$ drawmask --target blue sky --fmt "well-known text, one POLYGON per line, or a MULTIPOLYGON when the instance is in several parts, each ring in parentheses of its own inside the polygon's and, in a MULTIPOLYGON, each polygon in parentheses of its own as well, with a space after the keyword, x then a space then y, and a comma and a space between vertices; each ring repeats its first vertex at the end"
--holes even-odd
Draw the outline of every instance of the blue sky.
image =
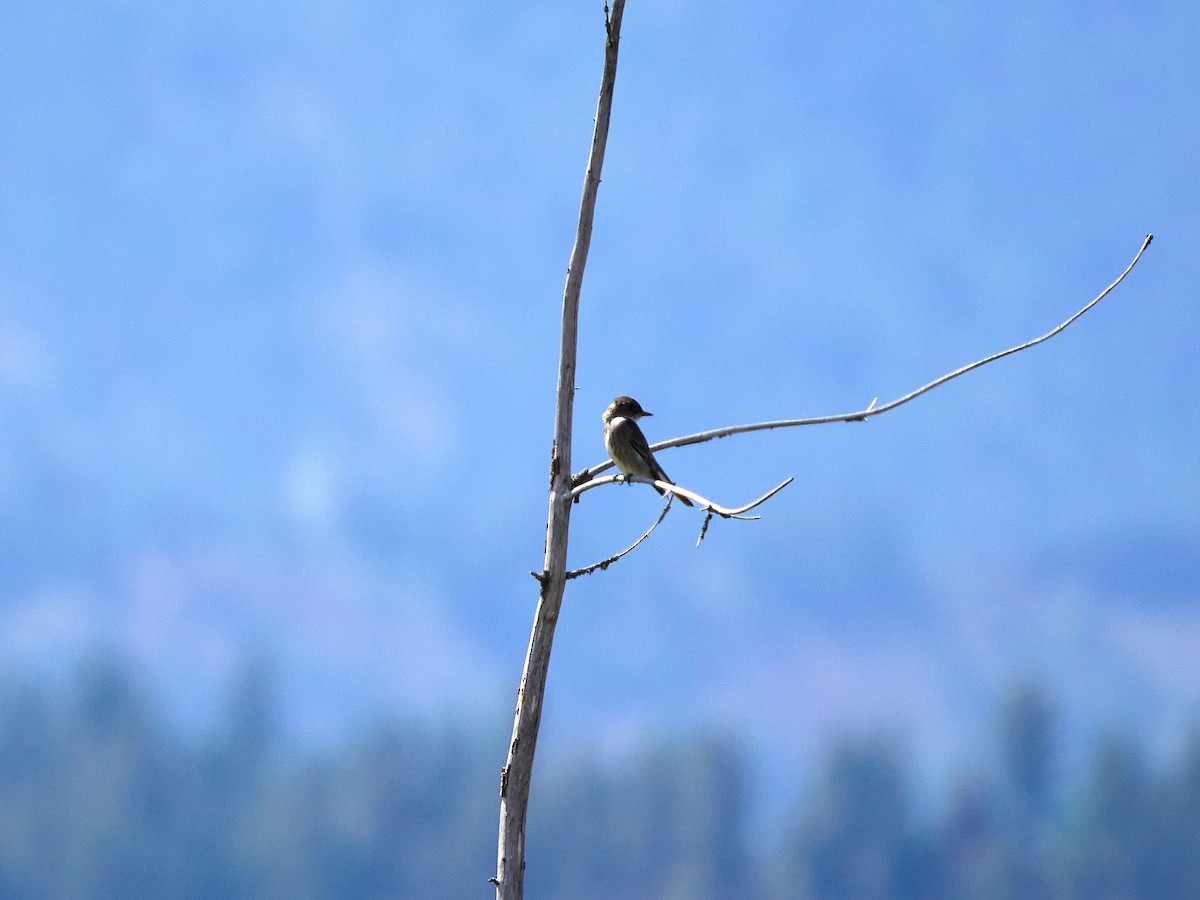
MULTIPOLYGON (((1168 746, 1196 709, 1200 516, 1197 335, 1200 16, 1192 4, 743 4, 734 11, 667 1, 627 7, 612 128, 581 312, 575 468, 603 459, 598 415, 614 394, 631 393, 653 412, 651 440, 733 423, 849 411, 1049 329, 1113 280, 1151 230, 1157 242, 1120 291, 1054 342, 976 373, 869 424, 750 436, 671 452, 662 462, 678 481, 733 503, 795 474, 758 523, 714 524, 702 550, 693 547, 698 522, 676 511, 654 540, 612 570, 571 586, 556 649, 547 722, 550 740, 623 743, 663 727, 727 724, 769 753, 790 754, 849 724, 909 728, 918 751, 946 754, 970 739, 1012 677, 1046 677, 1082 729, 1129 718, 1168 746)), ((298 732, 323 735, 370 711, 506 718, 531 620, 543 530, 560 301, 599 82, 604 18, 599 4, 404 6, 381 3, 86 3, 13 4, 0 47, 0 469, 0 645, 12 671, 56 672, 97 641, 124 651, 183 709, 210 707, 220 682, 256 653, 275 659, 298 732)), ((653 494, 631 488, 592 493, 574 512, 572 558, 584 564, 628 543, 657 514, 653 494)))

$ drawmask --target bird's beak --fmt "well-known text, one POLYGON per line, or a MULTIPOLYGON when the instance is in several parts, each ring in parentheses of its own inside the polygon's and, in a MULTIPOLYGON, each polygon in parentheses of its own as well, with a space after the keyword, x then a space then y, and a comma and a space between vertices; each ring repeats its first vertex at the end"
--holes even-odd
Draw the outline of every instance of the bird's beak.
POLYGON ((643 410, 642 415, 644 417, 648 417, 654 415, 651 413, 643 410))

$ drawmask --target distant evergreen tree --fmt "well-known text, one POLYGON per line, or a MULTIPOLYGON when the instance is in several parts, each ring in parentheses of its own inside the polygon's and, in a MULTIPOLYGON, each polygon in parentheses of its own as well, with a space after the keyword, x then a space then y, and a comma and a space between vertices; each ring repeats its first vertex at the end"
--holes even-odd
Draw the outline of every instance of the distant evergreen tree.
POLYGON ((29 683, 7 685, 0 703, 0 898, 39 897, 38 879, 45 864, 46 853, 34 836, 56 834, 53 811, 42 806, 53 797, 62 766, 61 724, 55 721, 46 695, 29 683))
POLYGON ((537 837, 526 857, 534 867, 526 876, 531 895, 567 900, 598 900, 615 897, 655 900, 713 900, 730 897, 753 898, 752 871, 746 848, 746 779, 744 758, 729 739, 709 737, 664 744, 619 764, 597 767, 593 760, 555 778, 541 793, 531 812, 538 822, 528 833, 537 837))
POLYGON ((325 789, 329 816, 323 824, 321 844, 312 849, 325 875, 325 897, 352 900, 362 897, 453 897, 474 895, 494 867, 496 772, 484 745, 453 731, 433 734, 419 729, 376 728, 332 766, 325 789))
POLYGON ((790 900, 880 900, 923 897, 927 889, 923 850, 910 821, 907 781, 894 742, 881 738, 843 742, 835 748, 812 801, 801 808, 784 835, 782 850, 771 879, 771 897, 790 900))
POLYGON ((1197 848, 1200 832, 1200 729, 1193 732, 1176 770, 1171 772, 1163 779, 1159 792, 1158 808, 1160 812, 1156 844, 1159 852, 1152 870, 1156 888, 1162 892, 1158 896, 1172 900, 1176 898, 1200 898, 1200 853, 1197 848))
POLYGON ((1058 722, 1054 706, 1042 687, 1032 681, 1017 685, 1011 692, 1000 717, 999 741, 1002 769, 999 796, 1001 834, 995 847, 1002 870, 996 882, 1005 885, 1003 895, 1018 900, 1043 900, 1051 895, 1050 874, 1053 815, 1059 798, 1056 791, 1059 759, 1058 722))
POLYGON ((11 894, 16 898, 110 898, 135 896, 182 897, 171 877, 173 862, 187 847, 187 820, 179 801, 187 792, 194 774, 152 710, 152 704, 119 664, 107 656, 97 656, 82 666, 65 701, 55 703, 40 695, 25 693, 18 707, 7 707, 4 725, 3 780, 7 789, 2 806, 9 821, 19 823, 24 832, 13 840, 23 851, 10 870, 11 855, 0 850, 5 865, 4 882, 18 885, 11 894))
POLYGON ((1033 683, 1025 683, 1017 686, 1010 695, 1001 717, 1000 741, 1006 785, 1020 831, 1033 837, 1047 825, 1057 799, 1055 792, 1058 761, 1058 723, 1053 704, 1041 687, 1033 683))
MULTIPOLYGON (((1155 900, 1176 896, 1171 886, 1163 881, 1155 858, 1158 854, 1156 832, 1155 789, 1141 749, 1128 735, 1111 734, 1101 739, 1094 753, 1088 780, 1082 793, 1070 844, 1070 881, 1073 897, 1092 900, 1155 900)), ((1190 852, 1194 854, 1200 845, 1194 843, 1190 852)))

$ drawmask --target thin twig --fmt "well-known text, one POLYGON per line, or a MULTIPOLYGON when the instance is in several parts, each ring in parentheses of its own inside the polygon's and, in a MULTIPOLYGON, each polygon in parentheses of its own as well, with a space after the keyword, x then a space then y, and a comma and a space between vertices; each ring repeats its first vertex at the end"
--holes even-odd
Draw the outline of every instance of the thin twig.
POLYGON ((794 481, 794 477, 790 477, 757 499, 741 507, 731 508, 720 505, 690 490, 670 482, 623 474, 616 474, 597 478, 574 487, 571 492, 572 499, 591 489, 613 483, 642 483, 651 485, 665 492, 689 499, 701 510, 727 518, 750 520, 757 520, 759 516, 745 516, 744 513, 760 505, 794 481))
MULTIPOLYGON (((1119 285, 1136 265, 1153 240, 1153 235, 1149 234, 1132 260, 1122 273, 1097 296, 1067 319, 1045 334, 956 369, 882 406, 877 405, 877 397, 864 409, 855 412, 800 419, 783 420, 719 428, 653 444, 650 449, 655 452, 666 449, 694 444, 742 433, 782 428, 845 422, 862 422, 897 408, 938 387, 975 369, 1038 345, 1059 334, 1095 306, 1119 285)), ((579 472, 572 479, 573 486, 583 484, 614 465, 610 460, 579 472)))
POLYGON ((665 518, 672 504, 673 495, 668 495, 668 500, 658 518, 643 535, 627 548, 604 560, 580 569, 568 571, 564 577, 568 580, 589 574, 597 570, 606 570, 610 565, 629 553, 646 540, 665 518))
MULTIPOLYGON (((649 537, 662 521, 671 507, 671 500, 676 496, 689 498, 705 514, 697 544, 699 548, 713 516, 718 515, 724 518, 751 521, 759 520, 760 516, 748 516, 743 513, 760 505, 794 481, 792 476, 757 499, 741 507, 729 508, 718 505, 698 494, 671 482, 661 481, 630 475, 616 474, 598 478, 573 488, 571 496, 574 501, 584 492, 604 485, 618 483, 642 483, 654 486, 666 492, 668 501, 656 522, 631 546, 609 558, 582 569, 566 572, 567 580, 607 567, 629 553, 649 537)), ((543 577, 540 573, 530 572, 539 582, 543 577)))

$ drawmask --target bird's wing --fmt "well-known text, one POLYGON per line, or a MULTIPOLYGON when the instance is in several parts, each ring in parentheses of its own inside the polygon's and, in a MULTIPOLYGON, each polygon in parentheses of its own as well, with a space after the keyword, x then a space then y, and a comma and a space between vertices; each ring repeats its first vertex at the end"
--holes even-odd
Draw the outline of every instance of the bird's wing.
MULTIPOLYGON (((674 484, 659 464, 655 458, 644 435, 634 420, 624 418, 613 424, 613 438, 615 442, 622 442, 627 441, 629 450, 645 463, 646 470, 650 472, 653 478, 659 480, 674 484)), ((679 496, 679 500, 686 506, 694 506, 686 497, 679 496)), ((654 486, 660 495, 665 494, 665 490, 654 486)))
POLYGON ((626 419, 629 429, 629 442, 632 450, 644 460, 657 479, 667 481, 671 481, 655 458, 642 431, 635 421, 626 419))

